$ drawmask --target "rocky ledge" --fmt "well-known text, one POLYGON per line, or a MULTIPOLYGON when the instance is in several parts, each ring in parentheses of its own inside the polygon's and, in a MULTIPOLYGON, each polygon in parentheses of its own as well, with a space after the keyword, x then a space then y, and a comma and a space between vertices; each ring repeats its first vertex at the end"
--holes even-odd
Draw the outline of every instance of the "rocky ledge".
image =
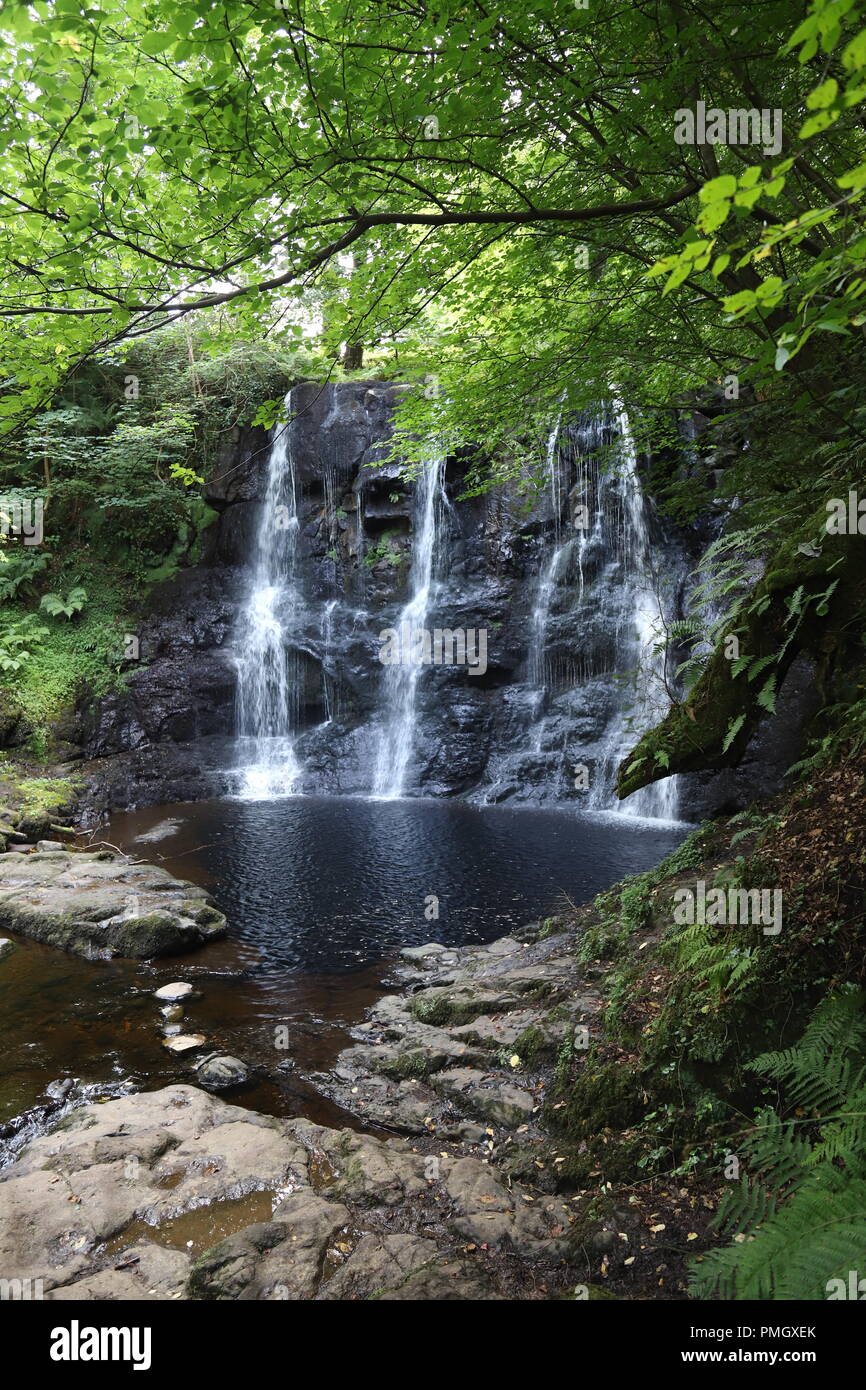
POLYGON ((602 1003, 600 992, 575 962, 573 931, 533 938, 531 928, 527 939, 504 938, 485 946, 447 950, 437 943, 403 950, 405 993, 384 996, 354 1033, 359 1043, 341 1053, 332 1072, 312 1077, 319 1090, 365 1121, 410 1134, 439 1133, 451 1138, 477 1140, 493 1125, 502 1131, 536 1132, 550 1068, 561 1048, 586 1050, 602 1003))
POLYGON ((35 852, 0 855, 0 927, 87 958, 133 957, 149 958, 183 953, 226 933, 226 921, 202 887, 175 878, 165 870, 107 850, 86 851, 68 850, 61 845, 42 841, 35 852))
POLYGON ((0 1263, 9 1278, 28 1281, 48 1300, 192 1299, 197 1300, 467 1300, 554 1296, 578 1277, 570 1263, 568 1203, 505 1181, 484 1159, 414 1152, 406 1141, 328 1129, 303 1119, 280 1120, 240 1109, 191 1086, 179 1085, 77 1109, 54 1131, 33 1141, 0 1179, 0 1263))

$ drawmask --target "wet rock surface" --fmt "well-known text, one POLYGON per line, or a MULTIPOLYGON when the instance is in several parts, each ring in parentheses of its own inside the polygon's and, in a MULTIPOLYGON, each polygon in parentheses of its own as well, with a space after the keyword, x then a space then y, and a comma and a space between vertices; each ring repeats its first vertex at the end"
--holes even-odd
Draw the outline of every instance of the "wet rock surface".
POLYGON ((534 1126, 545 1097, 544 1073, 566 1040, 580 1030, 580 1047, 586 1047, 602 1002, 599 992, 580 975, 574 959, 571 933, 523 942, 507 937, 486 945, 447 951, 435 944, 404 950, 400 973, 407 986, 406 993, 386 996, 372 1009, 368 1021, 352 1031, 359 1042, 342 1052, 331 1072, 311 1078, 328 1097, 362 1119, 410 1134, 441 1133, 457 1139, 471 1134, 481 1125, 507 1131, 534 1126))
MULTIPOLYGON (((619 756, 629 737, 615 734, 622 698, 616 673, 635 664, 619 646, 634 617, 622 609, 631 561, 619 552, 622 500, 599 465, 616 432, 614 420, 564 424, 557 443, 559 472, 526 515, 522 497, 506 486, 479 497, 465 493, 470 456, 448 457, 433 622, 438 629, 485 632, 486 668, 471 675, 461 663, 430 666, 419 684, 410 791, 430 796, 464 796, 487 801, 600 805, 575 783, 574 762, 586 767, 591 787, 611 783, 611 738, 619 756), (608 517, 604 527, 577 545, 567 497, 585 486, 595 493, 593 512, 608 517), (528 650, 533 632, 542 644, 534 654, 528 650)), ((400 621, 412 551, 413 487, 385 458, 399 386, 380 381, 296 385, 291 443, 298 488, 298 596, 285 649, 296 673, 297 751, 305 793, 367 794, 383 716, 379 633, 400 621)), ((267 473, 270 438, 257 428, 229 435, 206 482, 205 495, 213 516, 189 565, 153 588, 122 689, 96 699, 87 696, 56 732, 88 784, 81 807, 89 825, 107 811, 219 796, 232 789, 237 673, 235 638, 250 579, 249 564, 267 473)), ((785 718, 770 722, 750 749, 743 768, 682 778, 680 814, 691 816, 748 802, 756 786, 770 785, 795 758, 797 736, 782 746, 778 729, 795 726, 808 704, 808 679, 785 690, 785 718)), ((681 615, 685 582, 709 537, 660 520, 648 501, 648 539, 671 575, 675 618, 681 615)), ((637 471, 648 485, 647 460, 637 459, 637 471)))
POLYGON ((500 1176, 481 1157, 416 1152, 403 1140, 325 1128, 303 1119, 279 1120, 240 1109, 191 1086, 176 1086, 76 1109, 56 1129, 31 1142, 0 1180, 0 1261, 11 1278, 41 1280, 46 1299, 334 1300, 338 1299, 469 1300, 547 1296, 573 1277, 566 1240, 569 1210, 564 1199, 544 1198, 500 1176))
POLYGON ((0 926, 35 940, 89 958, 133 957, 142 959, 183 953, 225 934, 226 922, 202 887, 175 878, 165 870, 107 851, 67 851, 53 848, 32 853, 0 856, 0 926))
POLYGON ((243 1068, 241 1060, 203 1050, 194 1082, 96 1103, 75 1104, 15 1152, 18 1158, 0 1174, 0 1261, 13 1278, 41 1279, 47 1299, 338 1300, 482 1301, 603 1297, 608 1259, 634 1251, 651 1263, 651 1232, 665 1227, 640 1207, 611 1206, 602 1193, 564 1176, 567 1150, 551 1119, 551 1087, 559 1055, 584 1049, 600 1027, 600 971, 576 961, 577 924, 550 936, 537 926, 485 946, 406 948, 397 971, 402 991, 379 998, 330 1071, 303 1077, 350 1116, 356 1128, 332 1128, 305 1118, 275 1118, 244 1109, 202 1088, 202 1074, 210 1063, 243 1068), (598 1268, 601 1284, 584 1282, 598 1268))

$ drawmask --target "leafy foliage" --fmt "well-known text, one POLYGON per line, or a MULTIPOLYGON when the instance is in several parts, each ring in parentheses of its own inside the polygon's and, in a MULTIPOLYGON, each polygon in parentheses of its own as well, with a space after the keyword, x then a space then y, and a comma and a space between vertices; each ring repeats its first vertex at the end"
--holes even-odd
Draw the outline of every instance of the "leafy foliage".
POLYGON ((48 630, 38 625, 31 614, 16 621, 3 621, 0 625, 0 670, 6 675, 15 674, 30 659, 34 648, 40 645, 48 634, 48 630))
POLYGON ((69 620, 82 610, 87 600, 87 592, 82 586, 76 586, 69 591, 65 598, 60 593, 48 593, 42 596, 39 606, 54 617, 62 616, 69 620))
POLYGON ((750 1069, 780 1086, 796 1109, 794 1117, 785 1120, 773 1109, 764 1109, 743 1146, 747 1170, 740 1183, 727 1194, 718 1213, 718 1229, 734 1241, 727 1248, 712 1253, 693 1269, 692 1291, 696 1296, 735 1299, 827 1299, 832 1280, 841 1280, 846 1289, 851 1271, 860 1271, 866 1240, 866 1017, 863 994, 850 988, 827 998, 819 1005, 798 1044, 783 1051, 761 1055, 750 1062, 750 1069))

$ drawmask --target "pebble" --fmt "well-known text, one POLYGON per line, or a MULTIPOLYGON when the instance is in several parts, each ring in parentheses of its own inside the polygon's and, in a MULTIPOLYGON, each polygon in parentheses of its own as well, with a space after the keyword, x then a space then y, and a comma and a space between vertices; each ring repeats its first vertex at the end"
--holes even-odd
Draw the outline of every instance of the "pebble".
POLYGON ((196 1034, 182 1034, 165 1039, 163 1045, 174 1053, 182 1053, 193 1050, 204 1045, 207 1040, 204 1035, 196 1034))
POLYGON ((155 992, 155 997, 162 1000, 174 1001, 185 998, 189 998, 194 992, 194 988, 191 984, 183 982, 175 982, 163 986, 155 992))

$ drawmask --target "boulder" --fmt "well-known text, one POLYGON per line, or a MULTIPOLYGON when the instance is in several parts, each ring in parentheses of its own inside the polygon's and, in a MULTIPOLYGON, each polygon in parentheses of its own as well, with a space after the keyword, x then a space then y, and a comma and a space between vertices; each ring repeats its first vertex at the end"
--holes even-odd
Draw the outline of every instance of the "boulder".
POLYGON ((184 953, 226 933, 226 922, 205 891, 195 885, 174 879, 167 871, 108 851, 85 852, 53 850, 26 855, 0 856, 0 925, 33 939, 88 958, 134 957, 147 958, 184 953))
POLYGON ((196 1066, 197 1080, 199 1084, 209 1089, 222 1090, 242 1086, 249 1080, 250 1070, 244 1062, 233 1056, 225 1054, 215 1054, 201 1060, 196 1066))

